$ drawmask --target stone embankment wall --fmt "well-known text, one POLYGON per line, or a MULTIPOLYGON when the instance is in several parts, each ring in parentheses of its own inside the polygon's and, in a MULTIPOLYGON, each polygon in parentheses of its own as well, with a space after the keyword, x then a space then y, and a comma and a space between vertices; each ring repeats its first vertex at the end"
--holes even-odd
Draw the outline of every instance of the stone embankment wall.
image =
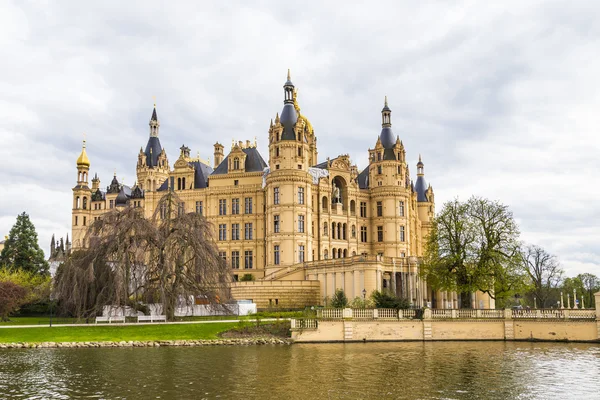
POLYGON ((417 319, 414 310, 399 310, 331 309, 319 310, 317 319, 303 320, 292 320, 292 338, 297 342, 316 342, 393 341, 468 340, 530 340, 553 341, 600 341, 600 293, 596 293, 596 309, 506 310, 424 310, 422 319, 417 319))
POLYGON ((272 338, 250 338, 246 339, 229 339, 207 340, 171 340, 149 341, 101 341, 79 342, 53 342, 31 343, 22 342, 16 343, 0 343, 0 349, 13 348, 98 348, 121 347, 149 347, 182 346, 190 347, 201 346, 225 346, 240 345, 244 346, 255 345, 269 345, 280 344, 284 345, 293 343, 290 339, 272 338))

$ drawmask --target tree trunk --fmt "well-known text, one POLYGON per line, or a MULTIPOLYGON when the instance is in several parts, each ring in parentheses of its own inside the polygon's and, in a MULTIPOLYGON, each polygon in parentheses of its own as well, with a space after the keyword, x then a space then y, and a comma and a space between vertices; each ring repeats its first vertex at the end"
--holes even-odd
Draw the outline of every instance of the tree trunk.
POLYGON ((471 293, 469 292, 461 292, 459 296, 459 308, 467 309, 471 309, 472 307, 471 297, 471 293))

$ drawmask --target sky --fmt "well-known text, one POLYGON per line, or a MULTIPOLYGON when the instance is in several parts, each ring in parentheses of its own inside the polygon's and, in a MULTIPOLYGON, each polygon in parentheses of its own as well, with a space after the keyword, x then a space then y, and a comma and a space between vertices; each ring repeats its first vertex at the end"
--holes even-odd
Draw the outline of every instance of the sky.
POLYGON ((147 143, 149 118, 155 101, 160 122, 160 138, 172 166, 182 144, 211 161, 216 139, 229 148, 231 139, 258 141, 258 149, 266 159, 269 121, 283 107, 283 85, 289 67, 303 114, 310 119, 318 139, 319 160, 347 153, 362 170, 380 131, 384 96, 388 97, 394 133, 403 139, 414 180, 419 153, 425 164, 426 179, 435 190, 437 210, 454 197, 465 200, 474 194, 508 204, 519 224, 523 242, 539 245, 558 257, 568 276, 586 272, 600 274, 600 142, 598 128, 600 120, 600 1, 372 1, 236 2, 148 1, 5 1, 0 2, 0 135, 0 234, 7 235, 18 214, 26 210, 38 230, 41 247, 48 253, 51 235, 64 236, 70 231, 72 191, 76 181, 76 162, 85 133, 92 174, 99 173, 102 188, 109 184, 114 172, 127 184, 134 184, 137 153, 147 143))

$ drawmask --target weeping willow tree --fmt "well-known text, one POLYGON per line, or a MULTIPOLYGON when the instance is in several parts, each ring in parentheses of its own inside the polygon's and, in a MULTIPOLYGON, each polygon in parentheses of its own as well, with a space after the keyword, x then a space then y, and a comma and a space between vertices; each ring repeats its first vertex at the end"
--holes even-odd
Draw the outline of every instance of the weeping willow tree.
POLYGON ((56 286, 57 295, 66 310, 80 318, 97 315, 105 306, 129 306, 139 309, 142 304, 161 302, 165 314, 172 320, 178 305, 189 305, 198 297, 211 304, 222 304, 228 300, 230 276, 226 261, 219 256, 213 233, 213 226, 203 217, 194 213, 184 213, 177 195, 169 191, 158 203, 156 210, 151 218, 145 218, 141 208, 129 207, 111 210, 91 225, 86 235, 85 242, 88 246, 74 254, 57 273, 56 286))

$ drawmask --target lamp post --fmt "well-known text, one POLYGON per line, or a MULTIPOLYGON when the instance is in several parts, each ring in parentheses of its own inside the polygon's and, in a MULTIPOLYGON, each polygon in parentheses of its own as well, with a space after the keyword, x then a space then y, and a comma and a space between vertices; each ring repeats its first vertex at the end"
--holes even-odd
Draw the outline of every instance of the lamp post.
POLYGON ((366 289, 363 288, 362 292, 363 296, 363 300, 366 300, 366 289))
POLYGON ((49 298, 50 302, 49 306, 50 310, 50 316, 49 327, 52 327, 52 318, 53 304, 54 298, 53 294, 50 294, 49 298))

